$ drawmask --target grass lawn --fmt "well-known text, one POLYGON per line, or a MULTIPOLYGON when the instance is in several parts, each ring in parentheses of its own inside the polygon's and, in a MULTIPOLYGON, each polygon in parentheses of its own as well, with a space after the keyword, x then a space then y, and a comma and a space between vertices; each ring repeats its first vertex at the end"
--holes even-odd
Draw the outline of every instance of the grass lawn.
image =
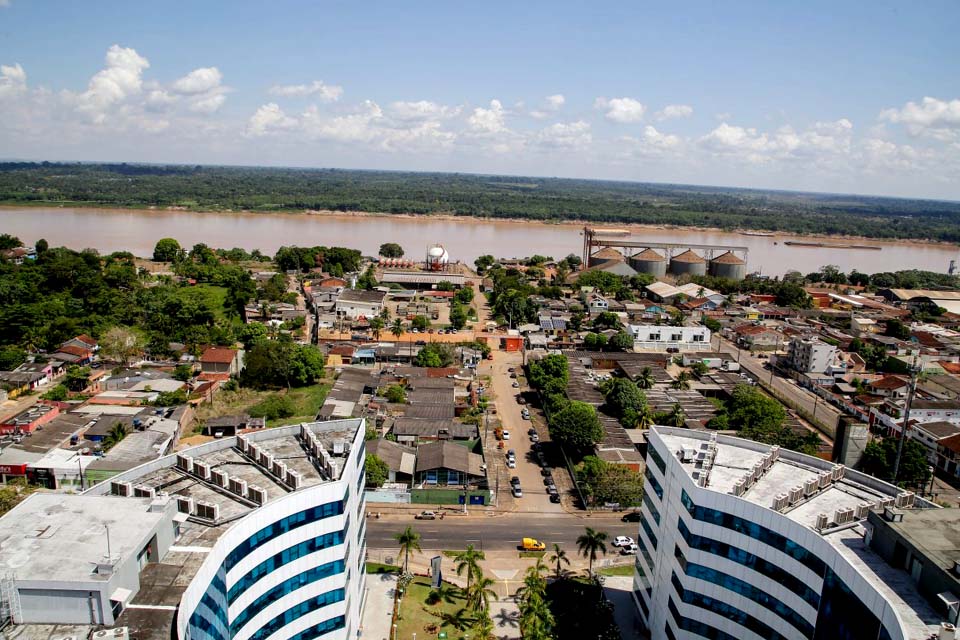
POLYGON ((522 551, 518 553, 520 558, 543 558, 547 551, 522 551))
POLYGON ((263 391, 243 388, 233 391, 222 391, 216 394, 211 403, 202 403, 197 410, 198 422, 217 417, 245 413, 252 407, 271 395, 275 394, 289 396, 294 406, 296 414, 290 417, 267 422, 269 427, 280 426, 315 420, 317 414, 332 386, 333 381, 326 381, 313 385, 300 388, 263 391))
POLYGON ((206 284, 199 284, 194 286, 179 287, 176 291, 179 298, 185 300, 208 304, 218 320, 224 319, 225 315, 224 303, 228 290, 224 287, 206 284))
POLYGON ((272 422, 269 426, 279 426, 314 420, 334 383, 331 381, 300 388, 291 389, 283 392, 293 402, 296 415, 272 422))
MULTIPOLYGON (((440 616, 443 612, 452 613, 465 606, 465 601, 459 594, 453 599, 453 603, 442 601, 434 605, 425 604, 431 590, 429 577, 417 577, 408 586, 401 602, 397 638, 412 638, 414 634, 425 639, 437 637, 437 629, 430 630, 435 625, 441 630, 446 632, 449 638, 459 638, 468 633, 471 638, 476 637, 470 628, 461 632, 448 625, 443 625, 440 616)), ((473 619, 473 614, 468 614, 468 618, 473 619)))
POLYGON ((622 565, 618 566, 607 567, 599 569, 596 573, 607 576, 632 576, 634 573, 634 565, 622 565))
POLYGON ((366 562, 365 569, 366 573, 371 574, 399 573, 401 568, 399 566, 372 562, 366 562))
POLYGON ((444 556, 451 558, 455 558, 456 556, 460 555, 465 552, 463 550, 457 551, 459 550, 443 550, 442 552, 444 556))

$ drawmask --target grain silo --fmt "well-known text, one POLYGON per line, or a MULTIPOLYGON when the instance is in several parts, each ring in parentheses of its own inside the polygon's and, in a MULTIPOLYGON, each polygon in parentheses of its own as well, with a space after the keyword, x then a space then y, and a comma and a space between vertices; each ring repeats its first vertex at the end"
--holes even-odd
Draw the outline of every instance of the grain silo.
POLYGON ((741 280, 745 278, 746 265, 745 261, 730 251, 728 251, 710 261, 709 270, 712 276, 736 280, 741 280))
POLYGON ((688 250, 670 259, 670 270, 673 275, 706 275, 706 260, 688 248, 688 250))
POLYGON ((652 249, 648 248, 643 251, 633 256, 629 259, 629 263, 637 272, 652 275, 656 277, 661 277, 665 276, 667 263, 666 258, 652 249))
POLYGON ((605 247, 594 254, 590 256, 588 267, 598 266, 610 262, 624 262, 624 257, 622 253, 611 247, 605 247))

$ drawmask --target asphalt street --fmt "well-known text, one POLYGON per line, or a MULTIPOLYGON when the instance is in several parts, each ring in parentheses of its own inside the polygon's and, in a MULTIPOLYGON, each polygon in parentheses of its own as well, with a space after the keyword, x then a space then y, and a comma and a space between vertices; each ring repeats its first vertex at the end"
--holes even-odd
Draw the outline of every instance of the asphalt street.
POLYGON ((496 550, 509 550, 518 548, 522 537, 532 537, 546 543, 549 548, 552 543, 573 547, 578 536, 582 534, 587 526, 607 532, 611 543, 615 536, 624 535, 636 538, 639 523, 622 523, 619 516, 579 517, 563 514, 510 514, 492 517, 466 516, 447 516, 443 520, 425 521, 416 520, 411 516, 386 516, 381 519, 368 519, 366 538, 369 549, 392 549, 397 546, 393 536, 410 526, 421 535, 421 546, 425 549, 441 549, 460 550, 470 543, 481 549, 496 550))

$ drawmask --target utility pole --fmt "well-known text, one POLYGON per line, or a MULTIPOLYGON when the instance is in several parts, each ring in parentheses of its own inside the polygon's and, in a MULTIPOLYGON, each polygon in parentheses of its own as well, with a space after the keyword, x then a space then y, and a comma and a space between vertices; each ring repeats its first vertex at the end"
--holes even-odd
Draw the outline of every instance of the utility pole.
POLYGON ((915 357, 914 365, 911 369, 911 375, 905 407, 904 415, 899 438, 892 481, 895 485, 898 478, 906 434, 909 426, 910 413, 916 390, 919 368, 915 357))

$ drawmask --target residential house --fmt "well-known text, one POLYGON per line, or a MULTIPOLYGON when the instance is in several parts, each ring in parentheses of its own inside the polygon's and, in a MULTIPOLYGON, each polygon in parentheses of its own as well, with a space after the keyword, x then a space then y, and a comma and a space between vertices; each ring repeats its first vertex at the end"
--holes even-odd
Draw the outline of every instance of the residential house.
POLYGON ((895 400, 905 399, 908 392, 908 381, 901 377, 893 375, 887 375, 880 379, 868 382, 866 386, 869 393, 873 395, 895 400))
POLYGON ((212 346, 206 348, 200 357, 201 371, 201 378, 212 375, 226 378, 239 375, 244 367, 244 351, 227 347, 212 346))
POLYGON ((387 482, 392 483, 401 483, 409 485, 413 479, 416 469, 417 452, 415 448, 405 446, 396 442, 380 438, 368 441, 366 445, 367 456, 376 455, 386 464, 389 470, 387 482))
POLYGON ((821 341, 815 337, 795 338, 789 342, 787 360, 791 367, 798 372, 809 374, 841 375, 845 373, 845 362, 838 357, 839 350, 835 346, 821 341))
POLYGON ((711 333, 709 329, 703 326, 687 327, 678 327, 662 325, 647 325, 629 324, 626 329, 634 336, 634 349, 662 351, 675 349, 680 350, 701 350, 710 343, 711 333))
POLYGON ((38 429, 58 416, 60 413, 58 406, 51 404, 38 403, 19 413, 5 420, 0 426, 0 433, 5 434, 31 434, 38 429))
POLYGON ((763 351, 772 350, 777 350, 783 342, 783 336, 777 331, 771 328, 761 324, 746 323, 734 327, 732 331, 736 336, 737 343, 742 347, 752 350, 759 350, 763 351))
POLYGON ((415 484, 419 486, 466 486, 475 485, 485 479, 483 456, 470 452, 467 447, 447 441, 439 441, 421 445, 417 449, 415 484))
POLYGON ((7 393, 8 397, 12 399, 36 389, 41 385, 46 378, 45 374, 37 372, 21 371, 0 371, 0 386, 4 387, 7 393))
POLYGON ((587 307, 590 313, 601 313, 609 310, 609 302, 605 297, 598 293, 592 293, 587 296, 586 304, 587 302, 587 307))
POLYGON ((203 431, 204 435, 217 437, 231 437, 243 432, 250 430, 265 429, 265 418, 253 418, 247 414, 241 414, 239 415, 232 415, 209 419, 203 424, 203 431))
POLYGON ((353 289, 346 289, 341 293, 336 302, 335 308, 337 315, 352 319, 378 317, 383 309, 386 292, 374 290, 370 291, 353 289))

